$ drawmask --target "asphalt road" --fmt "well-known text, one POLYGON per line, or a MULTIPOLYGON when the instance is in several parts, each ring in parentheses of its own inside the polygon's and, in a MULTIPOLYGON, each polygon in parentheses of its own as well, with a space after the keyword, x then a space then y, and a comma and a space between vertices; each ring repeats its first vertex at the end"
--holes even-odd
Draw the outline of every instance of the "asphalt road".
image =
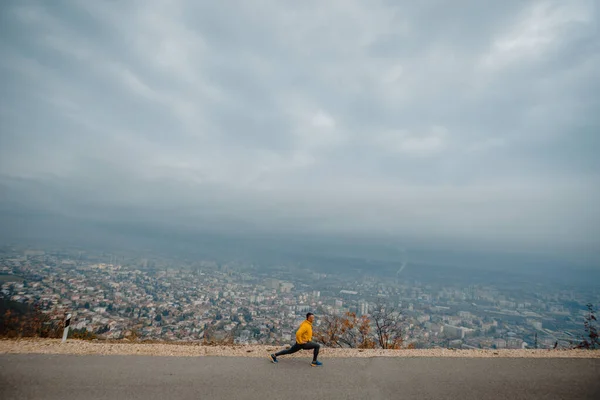
POLYGON ((351 358, 323 359, 324 367, 309 367, 309 359, 283 359, 277 364, 271 364, 268 359, 216 357, 179 358, 173 357, 121 356, 27 355, 0 355, 0 399, 87 399, 91 400, 108 399, 262 399, 462 399, 600 399, 600 359, 494 359, 460 358, 351 358))

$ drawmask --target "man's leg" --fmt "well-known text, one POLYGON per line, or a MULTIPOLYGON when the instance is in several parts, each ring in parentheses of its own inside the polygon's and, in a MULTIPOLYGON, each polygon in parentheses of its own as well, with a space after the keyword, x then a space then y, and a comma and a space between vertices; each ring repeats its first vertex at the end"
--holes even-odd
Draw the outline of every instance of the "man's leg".
POLYGON ((301 345, 300 345, 296 343, 293 346, 288 349, 283 350, 275 354, 275 357, 278 357, 282 355, 286 355, 295 353, 302 349, 301 345))
POLYGON ((312 342, 308 342, 302 345, 302 349, 307 350, 314 349, 313 354, 313 362, 317 361, 318 356, 319 352, 320 346, 319 344, 311 341, 312 342))

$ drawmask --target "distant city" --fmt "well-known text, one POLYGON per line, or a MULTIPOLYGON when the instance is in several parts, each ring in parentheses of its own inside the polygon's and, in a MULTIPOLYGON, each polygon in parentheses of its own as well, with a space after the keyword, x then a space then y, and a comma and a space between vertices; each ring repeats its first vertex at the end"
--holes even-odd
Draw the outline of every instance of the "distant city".
POLYGON ((589 289, 511 280, 490 273, 489 282, 474 281, 450 271, 445 276, 456 274, 456 279, 427 279, 427 274, 410 274, 415 267, 404 261, 391 273, 372 273, 369 269, 349 268, 347 273, 327 273, 317 265, 258 265, 252 262, 204 260, 184 260, 150 256, 142 257, 79 249, 38 249, 3 246, 0 255, 0 296, 16 302, 40 305, 42 311, 60 319, 72 312, 72 328, 96 334, 99 338, 114 339, 130 338, 190 342, 204 340, 209 334, 215 337, 231 337, 235 344, 262 344, 283 345, 293 342, 295 330, 308 311, 316 314, 315 330, 319 329, 321 316, 326 315, 343 315, 349 312, 368 317, 377 305, 385 303, 401 314, 404 345, 419 348, 443 347, 469 349, 567 348, 578 344, 583 334, 587 303, 600 304, 600 293, 589 289))

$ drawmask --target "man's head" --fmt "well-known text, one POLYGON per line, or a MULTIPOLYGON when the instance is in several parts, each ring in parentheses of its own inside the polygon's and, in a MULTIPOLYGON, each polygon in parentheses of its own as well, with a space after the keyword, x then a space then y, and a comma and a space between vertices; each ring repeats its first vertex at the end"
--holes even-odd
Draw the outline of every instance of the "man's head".
POLYGON ((314 314, 312 313, 307 313, 306 315, 306 319, 312 323, 314 319, 314 314))

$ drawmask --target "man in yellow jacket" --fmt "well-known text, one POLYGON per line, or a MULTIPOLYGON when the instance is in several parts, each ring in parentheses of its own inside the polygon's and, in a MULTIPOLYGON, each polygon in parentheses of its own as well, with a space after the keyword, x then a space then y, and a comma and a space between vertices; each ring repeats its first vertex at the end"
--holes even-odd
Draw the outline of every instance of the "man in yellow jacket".
POLYGON ((313 354, 313 361, 311 362, 311 366, 320 366, 323 364, 317 360, 319 352, 320 346, 318 343, 312 342, 312 324, 314 320, 314 314, 310 313, 307 313, 306 320, 302 322, 296 333, 296 343, 290 348, 271 355, 269 357, 273 363, 278 363, 277 357, 283 355, 292 354, 300 350, 307 350, 314 349, 313 354))

